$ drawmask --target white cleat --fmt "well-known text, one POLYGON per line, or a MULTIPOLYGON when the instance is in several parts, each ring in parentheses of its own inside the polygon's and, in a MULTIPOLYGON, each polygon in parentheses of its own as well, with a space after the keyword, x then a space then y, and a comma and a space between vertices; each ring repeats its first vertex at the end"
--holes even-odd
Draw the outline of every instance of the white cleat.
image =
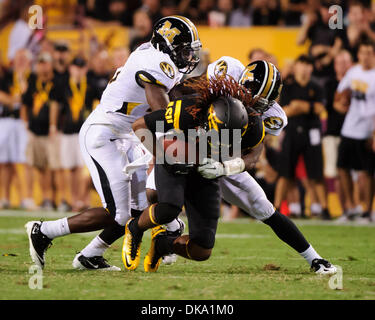
POLYGON ((88 257, 83 256, 79 251, 75 257, 72 263, 73 268, 79 270, 91 270, 112 271, 121 271, 121 269, 120 268, 116 266, 112 266, 108 264, 106 258, 105 260, 102 256, 88 257))
POLYGON ((311 270, 320 275, 332 275, 337 273, 337 268, 328 261, 324 259, 314 259, 312 262, 311 266, 311 270))
POLYGON ((175 254, 172 254, 165 256, 162 258, 163 264, 167 265, 171 265, 175 263, 176 263, 178 256, 175 254))

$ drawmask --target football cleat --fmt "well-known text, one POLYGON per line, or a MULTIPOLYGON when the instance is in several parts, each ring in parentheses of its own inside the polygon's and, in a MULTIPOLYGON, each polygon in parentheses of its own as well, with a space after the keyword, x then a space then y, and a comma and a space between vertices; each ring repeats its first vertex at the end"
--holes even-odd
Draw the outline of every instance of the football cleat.
POLYGON ((29 241, 29 251, 33 262, 41 268, 44 269, 45 260, 44 258, 46 250, 52 245, 52 240, 43 234, 40 230, 42 223, 41 221, 30 221, 25 224, 25 226, 29 241))
MULTIPOLYGON (((180 225, 180 228, 177 230, 172 232, 167 229, 165 233, 169 236, 177 237, 176 238, 182 235, 185 229, 185 224, 181 219, 177 218, 176 219, 180 225)), ((171 265, 177 262, 178 255, 171 253, 173 254, 166 255, 162 257, 162 260, 163 264, 167 265, 171 265)))
POLYGON ((134 235, 131 229, 130 224, 136 222, 135 218, 131 218, 127 223, 125 227, 125 233, 122 250, 122 260, 126 269, 129 270, 135 270, 139 266, 140 260, 140 248, 142 240, 142 235, 134 235))
POLYGON ((166 230, 161 227, 162 226, 158 226, 151 229, 151 245, 149 250, 147 254, 144 259, 144 268, 145 272, 156 272, 159 266, 162 259, 162 255, 160 255, 157 251, 155 247, 156 242, 159 237, 166 234, 166 230))
POLYGON ((105 259, 101 256, 87 257, 83 256, 79 251, 75 257, 72 263, 73 268, 80 270, 91 270, 112 271, 121 271, 121 269, 120 268, 116 266, 112 266, 108 264, 106 259, 105 259))
POLYGON ((311 266, 311 270, 315 272, 316 274, 325 275, 331 275, 337 273, 337 268, 326 260, 324 259, 314 259, 312 262, 311 266))
POLYGON ((171 265, 177 262, 178 256, 177 254, 168 254, 170 255, 163 256, 162 259, 163 264, 167 265, 171 265))

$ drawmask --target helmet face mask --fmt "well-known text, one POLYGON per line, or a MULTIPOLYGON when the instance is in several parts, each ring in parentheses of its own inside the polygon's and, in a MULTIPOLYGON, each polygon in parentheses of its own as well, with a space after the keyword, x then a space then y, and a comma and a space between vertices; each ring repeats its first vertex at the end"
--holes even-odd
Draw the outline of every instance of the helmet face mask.
POLYGON ((256 101, 252 107, 255 111, 261 114, 262 114, 268 110, 272 105, 275 101, 270 101, 264 98, 257 96, 253 97, 256 98, 256 101))
POLYGON ((199 54, 201 46, 200 42, 198 43, 186 43, 179 46, 172 51, 173 54, 174 52, 175 60, 174 62, 177 67, 181 73, 189 74, 196 68, 200 61, 199 54))
POLYGON ((171 59, 181 73, 187 74, 192 72, 196 67, 200 61, 199 52, 202 45, 199 39, 197 30, 193 23, 187 18, 180 16, 171 16, 160 19, 153 28, 153 34, 151 42, 155 48, 169 55, 171 59))
POLYGON ((282 82, 280 73, 273 64, 264 60, 260 60, 250 63, 244 70, 240 78, 239 83, 251 91, 255 102, 252 108, 258 113, 262 114, 268 110, 275 102, 281 92, 282 82))

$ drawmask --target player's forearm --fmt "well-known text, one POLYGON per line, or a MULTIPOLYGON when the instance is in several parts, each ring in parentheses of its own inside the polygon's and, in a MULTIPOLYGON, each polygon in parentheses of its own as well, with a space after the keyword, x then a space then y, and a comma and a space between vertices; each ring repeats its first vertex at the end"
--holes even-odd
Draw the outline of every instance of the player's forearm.
POLYGON ((258 146, 251 150, 251 152, 247 154, 242 156, 242 158, 244 161, 245 165, 245 169, 246 171, 251 170, 254 168, 259 159, 263 149, 263 143, 260 143, 258 146))
POLYGON ((167 93, 165 89, 161 86, 153 84, 144 83, 146 96, 147 101, 150 106, 152 111, 154 111, 166 108, 170 101, 167 93))

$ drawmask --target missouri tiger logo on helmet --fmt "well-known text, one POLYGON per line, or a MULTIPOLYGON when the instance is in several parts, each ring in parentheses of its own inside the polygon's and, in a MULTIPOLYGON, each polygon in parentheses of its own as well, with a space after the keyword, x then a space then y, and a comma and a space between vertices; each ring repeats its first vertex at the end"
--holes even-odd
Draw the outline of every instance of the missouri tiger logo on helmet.
POLYGON ((249 64, 242 73, 240 78, 239 83, 251 90, 253 97, 257 98, 257 102, 254 104, 253 108, 258 112, 263 113, 269 109, 269 108, 274 102, 278 97, 281 91, 282 82, 281 75, 277 68, 271 63, 264 60, 259 60, 249 64))
POLYGON ((221 60, 215 65, 214 70, 214 74, 217 76, 225 76, 227 74, 228 66, 227 62, 225 60, 221 60))
POLYGON ((171 59, 181 73, 191 73, 199 63, 199 52, 202 45, 201 44, 196 27, 190 20, 182 16, 175 15, 162 18, 153 26, 153 35, 151 41, 152 45, 157 49, 169 55, 171 59))

